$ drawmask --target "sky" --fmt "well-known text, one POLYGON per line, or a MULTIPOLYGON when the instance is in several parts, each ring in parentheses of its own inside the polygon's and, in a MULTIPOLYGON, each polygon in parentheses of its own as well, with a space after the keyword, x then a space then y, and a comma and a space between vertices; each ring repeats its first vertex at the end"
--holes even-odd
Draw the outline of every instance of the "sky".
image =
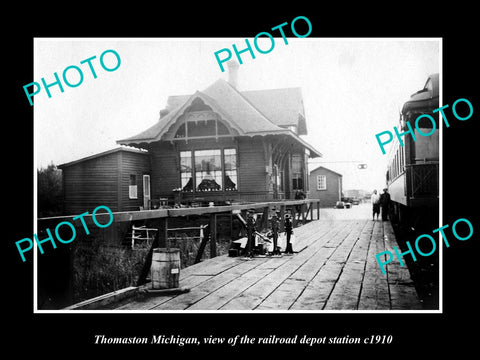
MULTIPOLYGON (((255 60, 246 52, 241 55, 243 63, 239 68, 238 86, 240 91, 277 88, 300 87, 303 95, 308 134, 302 138, 323 154, 322 158, 312 159, 309 163, 309 170, 321 165, 343 174, 343 189, 382 189, 385 185, 387 155, 383 155, 374 134, 392 129, 398 123, 400 109, 413 93, 423 88, 428 76, 441 71, 441 39, 426 38, 373 38, 308 38, 288 38, 288 45, 280 38, 275 38, 275 46, 271 52, 263 55, 255 50, 255 60), (359 163, 368 165, 366 170, 357 169, 359 163)), ((240 49, 245 48, 245 38, 150 38, 146 39, 88 38, 37 38, 34 42, 34 81, 40 83, 43 77, 47 84, 54 82, 54 72, 61 78, 65 68, 74 65, 82 69, 84 79, 78 87, 64 86, 63 94, 56 85, 49 88, 52 96, 48 98, 44 88, 34 98, 35 163, 38 168, 52 163, 58 165, 118 147, 115 141, 132 136, 155 124, 170 95, 186 95, 204 89, 220 78, 228 80, 228 70, 222 73, 213 52, 236 45, 240 49), (99 62, 100 54, 109 49, 116 50, 122 62, 116 71, 104 71, 99 62), (87 64, 79 63, 96 55, 92 63, 98 76, 94 79, 87 64)), ((113 67, 116 61, 112 54, 107 54, 104 59, 107 67, 113 67)), ((74 70, 69 70, 68 79, 73 83, 80 81, 74 70)), ((258 46, 263 49, 271 47, 266 37, 258 46)))

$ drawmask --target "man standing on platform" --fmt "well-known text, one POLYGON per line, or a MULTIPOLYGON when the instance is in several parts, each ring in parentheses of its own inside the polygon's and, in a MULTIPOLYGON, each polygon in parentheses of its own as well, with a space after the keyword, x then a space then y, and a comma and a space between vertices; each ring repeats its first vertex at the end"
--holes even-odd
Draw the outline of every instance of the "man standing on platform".
POLYGON ((253 258, 253 248, 255 245, 255 239, 256 233, 255 235, 256 230, 255 225, 254 210, 249 210, 247 213, 246 226, 247 238, 247 242, 245 252, 245 259, 249 259, 253 258))
POLYGON ((288 212, 286 215, 285 213, 285 223, 284 228, 285 226, 286 242, 286 246, 285 253, 290 255, 294 253, 293 250, 291 242, 291 236, 293 233, 293 225, 291 220, 291 216, 288 212))
POLYGON ((372 211, 372 220, 375 220, 375 214, 377 217, 377 221, 380 213, 380 195, 378 194, 376 188, 374 191, 373 189, 373 194, 371 195, 372 211))
POLYGON ((277 257, 282 255, 278 247, 278 243, 279 225, 279 220, 277 215, 275 211, 271 218, 271 225, 273 244, 273 251, 272 255, 277 257))
POLYGON ((390 203, 390 195, 387 188, 385 188, 383 189, 383 193, 380 197, 380 203, 381 207, 382 219, 383 221, 387 221, 388 219, 388 214, 390 203))

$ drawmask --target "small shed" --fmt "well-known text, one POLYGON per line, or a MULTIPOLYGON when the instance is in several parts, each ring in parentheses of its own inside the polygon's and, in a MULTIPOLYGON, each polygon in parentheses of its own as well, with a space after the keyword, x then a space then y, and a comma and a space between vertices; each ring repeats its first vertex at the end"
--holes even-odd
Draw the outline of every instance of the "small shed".
POLYGON ((125 211, 138 210, 143 206, 147 207, 150 199, 150 159, 147 151, 124 147, 120 147, 57 166, 62 170, 62 177, 64 193, 64 214, 69 215, 80 214, 86 211, 91 211, 98 206, 103 205, 107 206, 113 211, 125 211))
POLYGON ((336 172, 322 166, 319 166, 311 171, 309 175, 309 182, 310 196, 311 198, 320 199, 320 203, 321 207, 333 207, 337 201, 340 201, 342 192, 342 175, 336 172))

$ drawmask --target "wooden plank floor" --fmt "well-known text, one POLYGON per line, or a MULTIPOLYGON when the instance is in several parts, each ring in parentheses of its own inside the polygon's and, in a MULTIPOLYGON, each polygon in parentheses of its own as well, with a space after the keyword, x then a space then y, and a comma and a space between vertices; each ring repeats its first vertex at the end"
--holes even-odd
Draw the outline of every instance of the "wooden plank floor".
POLYGON ((295 255, 278 258, 256 258, 250 261, 224 256, 220 256, 181 270, 180 286, 190 287, 190 292, 174 296, 143 296, 117 307, 117 310, 290 310, 418 310, 422 307, 407 268, 401 267, 398 261, 393 261, 387 265, 387 274, 382 274, 375 258, 376 254, 386 249, 391 251, 396 244, 395 236, 389 222, 376 221, 360 219, 342 220, 328 218, 312 222, 295 229, 297 241, 295 249, 304 249, 295 255))

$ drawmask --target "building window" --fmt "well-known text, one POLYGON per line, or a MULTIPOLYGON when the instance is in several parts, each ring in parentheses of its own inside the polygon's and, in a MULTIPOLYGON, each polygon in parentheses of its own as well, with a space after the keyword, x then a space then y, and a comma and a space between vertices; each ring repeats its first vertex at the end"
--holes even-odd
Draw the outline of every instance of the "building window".
POLYGON ((192 156, 191 151, 180 151, 180 161, 181 185, 182 191, 187 192, 193 192, 193 188, 192 167, 192 156))
POLYGON ((218 191, 222 189, 222 175, 221 154, 221 150, 217 149, 218 150, 198 150, 194 152, 196 189, 198 191, 218 191))
POLYGON ((129 176, 129 199, 137 199, 138 197, 138 188, 137 184, 136 175, 135 176, 134 174, 129 176))
POLYGON ((189 137, 215 136, 216 134, 216 120, 209 120, 205 121, 191 121, 187 122, 187 132, 189 137))
POLYGON ((214 149, 210 150, 180 151, 181 175, 181 187, 183 192, 190 192, 223 191, 233 191, 237 190, 238 177, 236 149, 214 149))
POLYGON ((326 190, 326 175, 317 175, 317 190, 326 190))
POLYGON ((292 182, 293 190, 304 190, 303 177, 302 155, 295 154, 293 155, 292 156, 292 182))
POLYGON ((236 149, 224 149, 224 160, 225 176, 224 187, 226 191, 232 191, 237 190, 237 164, 236 149))
POLYGON ((230 133, 226 125, 222 122, 216 119, 210 119, 208 120, 199 120, 187 121, 180 125, 174 136, 175 139, 181 139, 198 138, 211 137, 226 136, 230 134, 230 133))

